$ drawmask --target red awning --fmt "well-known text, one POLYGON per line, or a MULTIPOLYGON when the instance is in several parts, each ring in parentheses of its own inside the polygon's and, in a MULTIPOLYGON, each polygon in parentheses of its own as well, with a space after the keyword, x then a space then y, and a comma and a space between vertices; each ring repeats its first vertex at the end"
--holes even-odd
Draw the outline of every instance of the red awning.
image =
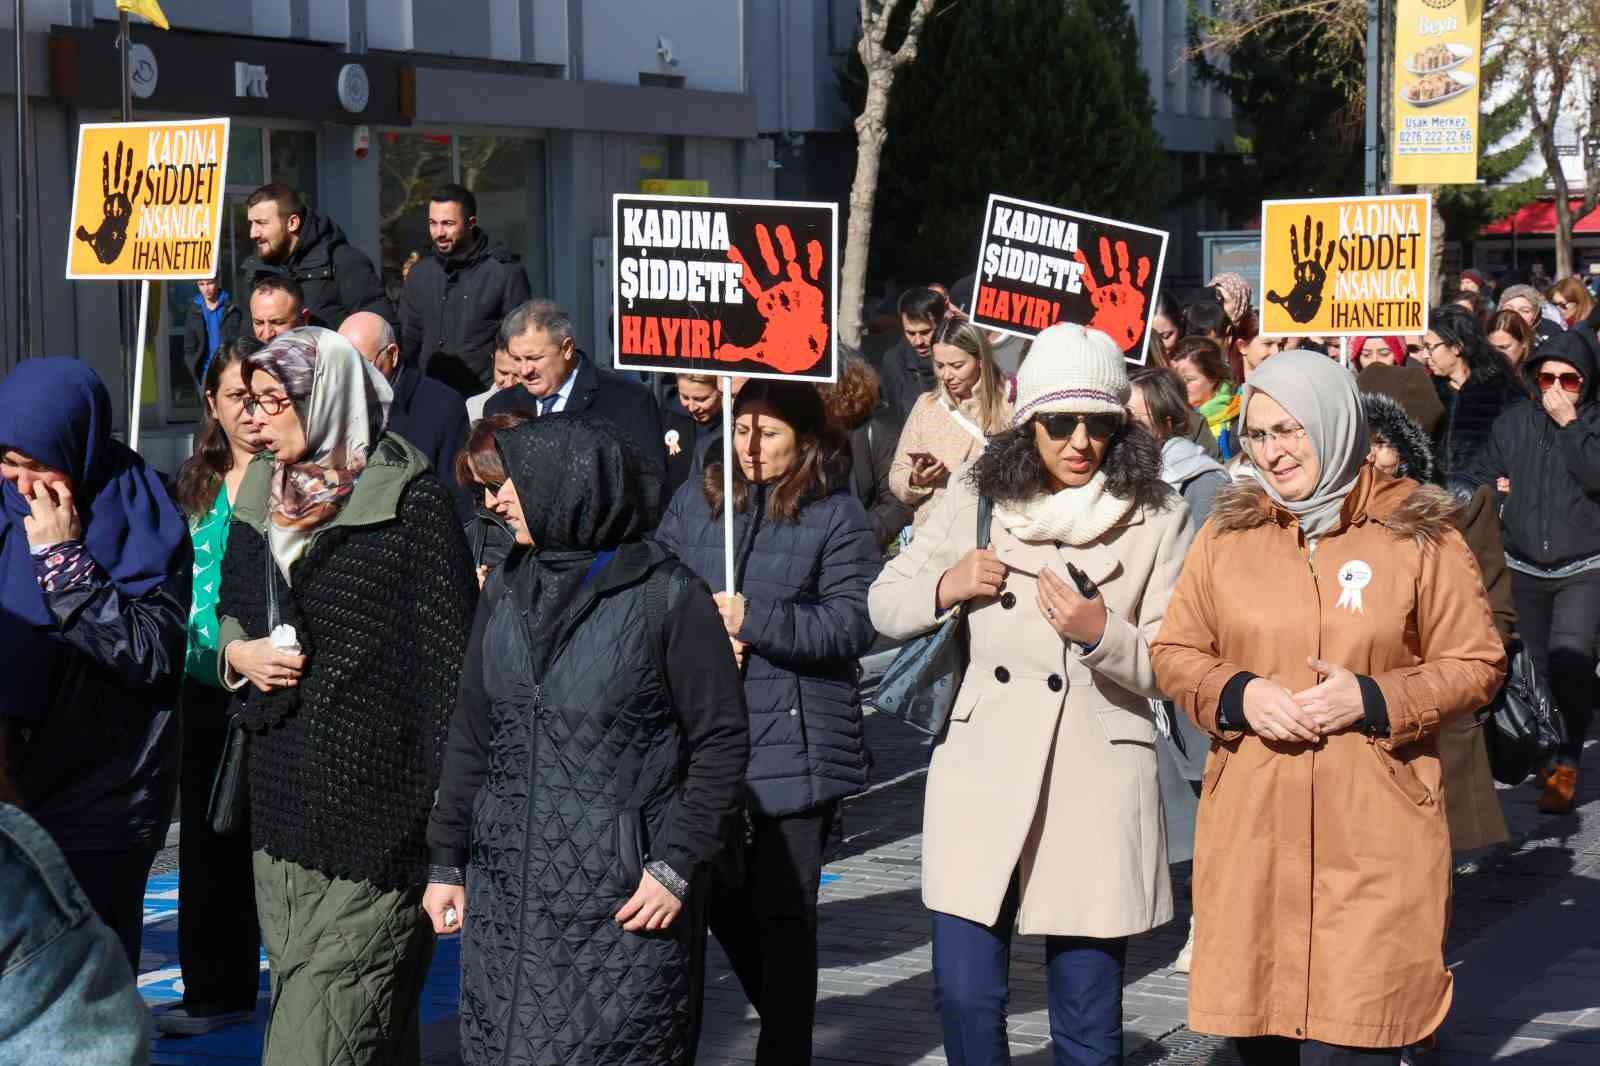
MULTIPOLYGON (((1554 235, 1556 227, 1556 214, 1554 200, 1539 200, 1525 205, 1509 216, 1483 227, 1480 236, 1508 236, 1514 233, 1521 236, 1554 235)), ((1600 233, 1600 208, 1585 217, 1579 218, 1574 226, 1574 233, 1600 233)), ((1582 200, 1572 198, 1569 202, 1572 213, 1576 216, 1582 209, 1582 200)))

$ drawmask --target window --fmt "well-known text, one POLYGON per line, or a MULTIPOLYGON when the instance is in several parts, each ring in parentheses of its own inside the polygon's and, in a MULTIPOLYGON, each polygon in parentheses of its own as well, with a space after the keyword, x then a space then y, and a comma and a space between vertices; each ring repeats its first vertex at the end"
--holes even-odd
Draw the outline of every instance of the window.
POLYGON ((393 297, 398 298, 404 264, 410 255, 426 256, 432 247, 427 228, 427 206, 433 189, 452 181, 466 186, 477 197, 480 227, 491 237, 520 255, 534 293, 547 293, 545 147, 542 140, 500 136, 385 132, 380 137, 380 237, 383 275, 393 297))

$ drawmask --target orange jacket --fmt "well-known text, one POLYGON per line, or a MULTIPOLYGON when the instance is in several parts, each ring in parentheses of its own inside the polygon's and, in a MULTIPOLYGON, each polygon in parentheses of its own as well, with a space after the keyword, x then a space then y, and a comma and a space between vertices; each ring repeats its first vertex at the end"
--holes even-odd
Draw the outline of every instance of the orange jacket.
POLYGON ((1442 955, 1450 899, 1451 849, 1444 812, 1437 735, 1444 720, 1488 704, 1503 679, 1505 660, 1475 563, 1451 521, 1454 504, 1441 490, 1376 475, 1369 464, 1345 503, 1343 524, 1308 553, 1293 518, 1250 481, 1219 492, 1209 521, 1194 543, 1151 653, 1159 684, 1213 738, 1198 816, 1194 871, 1196 942, 1189 996, 1190 1027, 1227 1036, 1276 1035, 1358 1047, 1393 1047, 1416 1042, 1437 1028, 1448 1012, 1452 988, 1442 955), (1273 742, 1217 727, 1222 688, 1240 671, 1249 671, 1297 692, 1318 683, 1306 658, 1318 657, 1375 679, 1386 700, 1391 735, 1372 739, 1358 728, 1310 744, 1273 742), (1364 562, 1371 579, 1353 592, 1347 563, 1364 562))

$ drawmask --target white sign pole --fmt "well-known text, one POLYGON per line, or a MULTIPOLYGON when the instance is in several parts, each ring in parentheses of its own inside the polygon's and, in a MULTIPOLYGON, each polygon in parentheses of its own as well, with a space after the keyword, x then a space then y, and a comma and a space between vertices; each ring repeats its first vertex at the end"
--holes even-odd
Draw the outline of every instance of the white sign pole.
POLYGON ((150 290, 150 281, 146 279, 140 282, 139 309, 137 319, 137 328, 134 339, 135 354, 131 395, 132 399, 129 415, 129 426, 128 447, 134 451, 138 451, 142 402, 142 385, 145 361, 145 346, 150 290))
POLYGON ((722 408, 723 438, 722 442, 723 462, 723 517, 724 539, 725 589, 730 595, 736 592, 735 586, 733 473, 733 395, 730 376, 720 376, 722 408))
POLYGON ((1350 348, 1351 344, 1349 336, 1340 337, 1341 348, 1340 353, 1341 364, 1347 369, 1351 367, 1351 358, 1352 354, 1350 348))

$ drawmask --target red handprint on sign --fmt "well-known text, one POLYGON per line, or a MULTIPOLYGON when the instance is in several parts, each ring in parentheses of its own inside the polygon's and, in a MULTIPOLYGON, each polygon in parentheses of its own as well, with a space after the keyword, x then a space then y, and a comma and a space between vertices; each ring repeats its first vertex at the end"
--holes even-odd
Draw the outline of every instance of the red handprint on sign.
POLYGON ((792 234, 787 224, 774 228, 784 259, 782 274, 765 224, 756 224, 755 233, 766 271, 775 278, 787 277, 764 291, 737 245, 728 249, 728 258, 743 267, 741 283, 766 321, 764 332, 753 346, 722 344, 713 353, 716 359, 729 362, 756 361, 784 373, 800 373, 814 366, 822 356, 828 340, 829 327, 825 317, 823 292, 816 283, 822 267, 823 251, 820 241, 813 239, 806 244, 807 268, 803 275, 792 234))
POLYGON ((1138 261, 1136 281, 1130 273, 1130 256, 1126 241, 1118 240, 1115 246, 1118 270, 1113 270, 1112 245, 1103 235, 1098 242, 1105 282, 1097 284, 1091 265, 1081 249, 1075 252, 1075 258, 1084 267, 1083 276, 1095 313, 1087 328, 1099 330, 1110 336, 1124 353, 1132 349, 1144 338, 1147 300, 1142 290, 1152 272, 1149 257, 1141 256, 1138 261))

